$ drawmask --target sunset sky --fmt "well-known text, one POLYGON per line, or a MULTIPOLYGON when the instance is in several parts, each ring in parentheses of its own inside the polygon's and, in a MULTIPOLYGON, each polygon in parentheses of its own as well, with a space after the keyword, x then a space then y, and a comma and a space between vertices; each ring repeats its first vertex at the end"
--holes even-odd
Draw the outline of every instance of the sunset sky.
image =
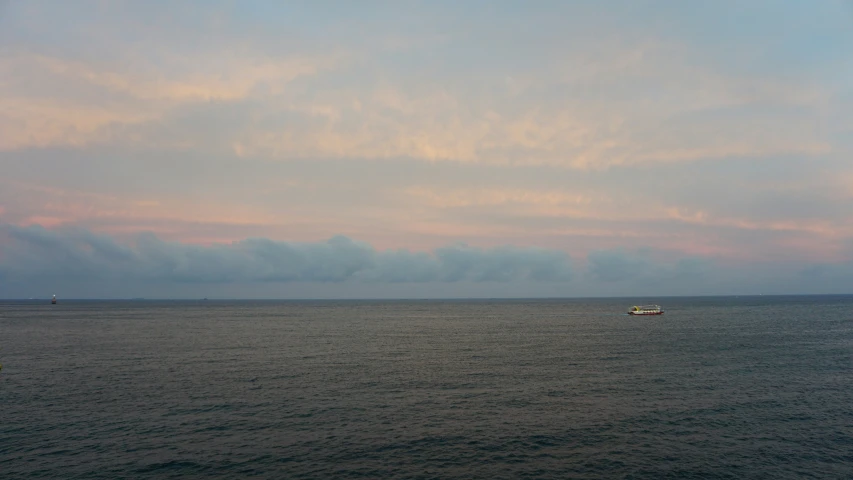
POLYGON ((264 298, 622 296, 805 293, 853 293, 853 5, 848 1, 367 1, 8 1, 0 1, 0 298, 58 297, 264 298))

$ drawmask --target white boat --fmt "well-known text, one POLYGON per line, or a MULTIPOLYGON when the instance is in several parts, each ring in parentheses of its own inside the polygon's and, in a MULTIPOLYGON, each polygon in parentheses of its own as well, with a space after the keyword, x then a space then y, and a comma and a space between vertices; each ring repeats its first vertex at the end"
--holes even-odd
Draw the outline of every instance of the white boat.
POLYGON ((660 306, 656 305, 645 305, 643 306, 634 306, 629 310, 628 315, 660 315, 664 313, 660 306))

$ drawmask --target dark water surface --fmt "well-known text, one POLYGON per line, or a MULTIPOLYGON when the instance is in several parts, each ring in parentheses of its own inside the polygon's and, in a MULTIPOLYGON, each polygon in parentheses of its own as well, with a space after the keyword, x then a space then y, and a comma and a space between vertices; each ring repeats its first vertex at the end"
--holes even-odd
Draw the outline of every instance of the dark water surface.
POLYGON ((664 300, 665 316, 636 318, 624 315, 632 300, 215 302, 61 302, 57 305, 0 301, 0 477, 5 478, 528 478, 853 478, 853 297, 735 297, 664 300))

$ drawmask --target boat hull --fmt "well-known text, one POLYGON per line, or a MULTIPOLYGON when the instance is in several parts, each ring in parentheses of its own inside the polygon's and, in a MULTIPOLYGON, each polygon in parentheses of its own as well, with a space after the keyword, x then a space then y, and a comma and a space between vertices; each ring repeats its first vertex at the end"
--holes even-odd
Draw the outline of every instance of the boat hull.
POLYGON ((638 305, 632 307, 628 312, 629 315, 643 316, 650 315, 659 315, 663 314, 664 310, 658 305, 654 305, 653 304, 640 306, 638 305))

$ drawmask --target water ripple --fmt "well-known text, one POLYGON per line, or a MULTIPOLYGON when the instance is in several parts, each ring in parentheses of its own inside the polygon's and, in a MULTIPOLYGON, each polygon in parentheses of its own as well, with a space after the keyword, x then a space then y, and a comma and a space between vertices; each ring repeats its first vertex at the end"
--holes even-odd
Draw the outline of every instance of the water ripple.
POLYGON ((853 321, 851 297, 790 297, 772 299, 683 299, 668 301, 666 316, 640 320, 617 314, 632 302, 596 301, 408 302, 209 302, 204 305, 176 302, 69 302, 56 306, 21 303, 0 303, 0 406, 0 470, 5 478, 587 478, 659 479, 664 478, 853 478, 853 321))

